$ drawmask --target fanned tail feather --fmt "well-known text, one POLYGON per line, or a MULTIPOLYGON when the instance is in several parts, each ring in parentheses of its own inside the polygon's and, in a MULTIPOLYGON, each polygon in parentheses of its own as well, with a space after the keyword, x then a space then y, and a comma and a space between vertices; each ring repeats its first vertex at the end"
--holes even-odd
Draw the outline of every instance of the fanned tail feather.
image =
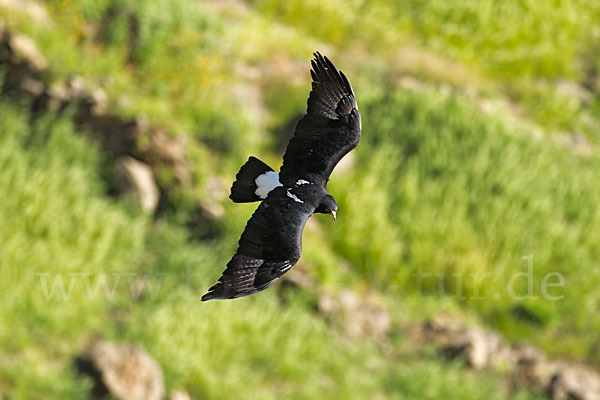
POLYGON ((263 162, 255 157, 251 156, 236 175, 236 179, 231 188, 230 199, 237 203, 252 202, 262 200, 256 193, 257 188, 256 179, 259 176, 267 172, 273 171, 273 169, 263 162))

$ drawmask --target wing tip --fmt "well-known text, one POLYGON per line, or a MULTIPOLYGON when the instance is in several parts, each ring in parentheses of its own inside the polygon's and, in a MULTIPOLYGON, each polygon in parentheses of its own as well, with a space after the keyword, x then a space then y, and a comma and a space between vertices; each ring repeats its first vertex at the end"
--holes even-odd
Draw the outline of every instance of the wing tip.
POLYGON ((339 70, 327 56, 322 55, 318 50, 313 53, 314 58, 311 61, 311 76, 313 83, 322 83, 329 81, 340 90, 355 97, 354 91, 349 81, 343 72, 339 70))
MULTIPOLYGON (((324 72, 326 70, 325 69, 331 67, 327 64, 329 64, 333 65, 325 55, 324 57, 319 51, 315 51, 313 54, 313 59, 311 60, 311 64, 316 73, 319 69, 323 69, 324 72)), ((333 69, 337 71, 334 65, 333 68, 333 69)))
MULTIPOLYGON (((270 285, 270 284, 262 288, 258 288, 254 287, 253 289, 247 290, 229 292, 225 290, 225 287, 216 285, 217 287, 209 289, 209 292, 202 296, 201 299, 202 302, 210 300, 229 300, 249 296, 259 292, 263 290, 270 285)), ((278 279, 275 279, 272 283, 278 279)))
POLYGON ((223 291, 222 285, 221 283, 217 283, 208 289, 208 292, 201 297, 202 302, 210 300, 219 299, 224 299, 223 295, 222 297, 223 291))

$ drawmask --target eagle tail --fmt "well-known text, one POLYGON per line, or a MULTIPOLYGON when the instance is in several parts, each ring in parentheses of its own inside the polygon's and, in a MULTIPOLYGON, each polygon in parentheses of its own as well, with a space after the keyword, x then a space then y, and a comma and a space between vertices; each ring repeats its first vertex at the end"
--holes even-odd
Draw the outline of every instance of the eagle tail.
POLYGON ((252 202, 264 199, 271 190, 280 185, 278 178, 278 173, 273 171, 273 169, 256 157, 251 156, 236 175, 236 179, 231 188, 230 199, 237 203, 252 202))

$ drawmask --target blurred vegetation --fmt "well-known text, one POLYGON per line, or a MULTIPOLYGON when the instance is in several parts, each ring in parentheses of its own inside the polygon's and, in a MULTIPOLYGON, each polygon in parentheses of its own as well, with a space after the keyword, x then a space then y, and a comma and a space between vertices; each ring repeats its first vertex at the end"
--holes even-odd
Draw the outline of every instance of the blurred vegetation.
MULTIPOLYGON (((599 341, 600 225, 599 160, 600 104, 600 6, 595 0, 415 1, 311 0, 278 2, 273 0, 185 2, 59 0, 40 3, 49 17, 45 23, 10 5, 0 5, 0 20, 6 28, 31 36, 48 62, 52 81, 81 76, 106 90, 112 113, 125 116, 144 116, 184 142, 193 182, 178 189, 163 212, 151 219, 129 202, 109 196, 110 159, 73 122, 70 112, 34 115, 23 101, 7 98, 0 100, 0 245, 2 280, 0 284, 0 394, 10 398, 84 398, 91 383, 77 376, 71 362, 96 337, 133 341, 145 347, 164 368, 168 389, 185 388, 195 398, 238 398, 240 391, 250 398, 387 398, 534 399, 536 394, 512 391, 498 374, 471 372, 428 353, 410 352, 400 355, 369 339, 350 338, 315 312, 315 299, 308 293, 294 293, 282 303, 275 288, 241 301, 200 303, 199 297, 223 270, 255 205, 232 205, 227 198, 218 200, 226 214, 216 221, 218 236, 199 238, 193 225, 195 206, 212 200, 210 180, 216 178, 228 186, 239 167, 251 153, 276 166, 280 159, 282 137, 289 135, 290 121, 304 111, 309 85, 309 58, 316 49, 328 55, 353 83, 363 119, 363 137, 350 170, 335 172, 328 188, 340 205, 337 223, 316 216, 304 239, 303 271, 333 293, 343 289, 378 292, 391 312, 395 345, 405 341, 401 328, 446 311, 497 329, 511 340, 534 343, 552 355, 581 360, 600 367, 599 341), (527 256, 533 256, 533 297, 515 301, 506 289, 512 275, 527 271, 527 256), (563 300, 549 301, 540 291, 545 274, 562 273, 566 285, 548 291, 563 300), (51 291, 60 276, 69 295, 64 300, 58 285, 50 301, 41 286, 51 291), (142 287, 141 296, 131 295, 132 275, 142 287), (89 288, 98 288, 90 299, 89 288)), ((526 278, 517 280, 515 293, 527 293, 526 278)))

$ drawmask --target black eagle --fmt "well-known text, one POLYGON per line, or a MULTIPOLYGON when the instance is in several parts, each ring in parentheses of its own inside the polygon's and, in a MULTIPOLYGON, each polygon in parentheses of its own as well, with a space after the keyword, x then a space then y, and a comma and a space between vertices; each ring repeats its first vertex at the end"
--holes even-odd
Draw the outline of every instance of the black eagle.
POLYGON ((214 299, 229 299, 251 295, 267 288, 293 267, 300 258, 302 250, 302 233, 306 222, 313 212, 331 214, 335 220, 337 209, 336 199, 327 192, 327 182, 336 164, 350 151, 358 145, 361 135, 361 120, 353 90, 346 76, 336 68, 329 59, 316 52, 311 63, 312 88, 308 101, 307 114, 298 122, 294 134, 287 147, 279 174, 256 157, 251 157, 241 168, 231 189, 230 197, 235 203, 262 201, 247 224, 239 242, 238 250, 228 264, 219 281, 202 297, 202 301, 214 299))

